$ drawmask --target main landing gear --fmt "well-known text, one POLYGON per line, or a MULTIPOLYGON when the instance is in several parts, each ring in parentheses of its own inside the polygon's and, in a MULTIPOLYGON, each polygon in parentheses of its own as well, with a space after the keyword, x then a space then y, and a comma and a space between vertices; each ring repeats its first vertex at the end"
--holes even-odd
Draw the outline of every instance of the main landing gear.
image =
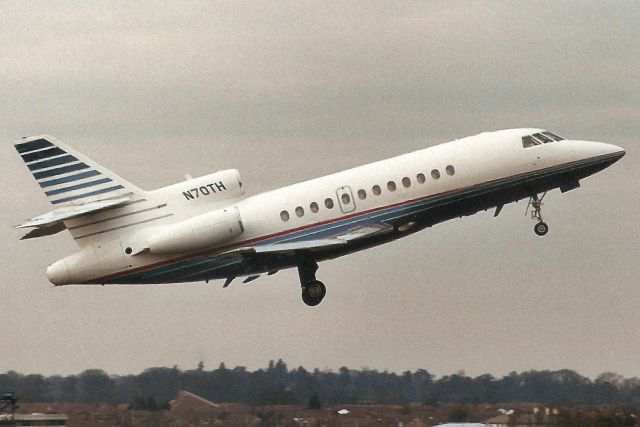
POLYGON ((543 221, 541 213, 541 209, 543 204, 542 202, 546 194, 546 192, 539 198, 537 194, 533 194, 530 198, 527 208, 527 213, 530 206, 531 208, 531 218, 538 221, 537 222, 534 227, 535 234, 539 236, 543 236, 547 234, 549 230, 549 226, 543 221))
POLYGON ((326 294, 326 288, 324 284, 316 279, 315 274, 318 268, 317 263, 312 259, 303 259, 298 265, 298 269, 301 287, 302 289, 302 299, 305 304, 309 306, 317 306, 322 300, 326 294))

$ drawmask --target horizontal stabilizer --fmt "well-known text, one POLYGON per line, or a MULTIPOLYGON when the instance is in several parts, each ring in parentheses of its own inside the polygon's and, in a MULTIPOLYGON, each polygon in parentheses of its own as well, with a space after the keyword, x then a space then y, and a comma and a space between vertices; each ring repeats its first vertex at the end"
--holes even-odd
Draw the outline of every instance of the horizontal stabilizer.
POLYGON ((42 234, 34 235, 28 234, 22 238, 40 237, 42 235, 54 234, 64 229, 62 221, 88 214, 93 214, 102 211, 122 206, 126 204, 130 201, 130 196, 127 196, 104 200, 100 200, 75 206, 68 206, 51 211, 30 220, 23 224, 16 226, 16 228, 30 228, 34 227, 43 230, 42 234), (53 227, 58 227, 62 225, 61 229, 55 228, 55 231, 45 233, 43 229, 49 229, 53 227))
POLYGON ((64 223, 60 222, 55 222, 54 224, 40 227, 32 229, 31 231, 22 237, 21 236, 21 240, 29 239, 51 235, 58 233, 66 229, 64 223))

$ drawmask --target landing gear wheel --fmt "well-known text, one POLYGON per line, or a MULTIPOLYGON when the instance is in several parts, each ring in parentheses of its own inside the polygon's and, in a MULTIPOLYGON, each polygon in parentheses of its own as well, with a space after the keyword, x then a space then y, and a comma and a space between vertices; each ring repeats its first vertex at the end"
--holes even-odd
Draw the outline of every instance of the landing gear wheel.
POLYGON ((315 280, 306 284, 302 289, 302 299, 305 304, 309 306, 315 306, 319 304, 322 300, 326 294, 326 288, 324 284, 319 281, 315 280))
POLYGON ((526 215, 531 206, 531 218, 538 221, 537 222, 534 227, 535 234, 539 236, 543 236, 547 234, 549 230, 549 226, 544 222, 542 216, 541 211, 543 203, 542 202, 546 194, 546 192, 540 197, 535 193, 530 197, 525 214, 526 215))
POLYGON ((534 227, 534 231, 536 235, 540 236, 544 236, 548 233, 549 229, 548 225, 544 222, 538 222, 534 227))

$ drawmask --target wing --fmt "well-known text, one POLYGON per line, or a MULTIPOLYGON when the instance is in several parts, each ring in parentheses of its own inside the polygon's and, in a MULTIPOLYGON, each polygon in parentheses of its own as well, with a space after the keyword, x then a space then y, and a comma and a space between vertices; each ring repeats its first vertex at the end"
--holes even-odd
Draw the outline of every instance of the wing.
POLYGON ((386 224, 367 224, 369 225, 355 227, 349 230, 341 232, 329 238, 301 240, 268 244, 260 244, 237 248, 220 254, 220 256, 226 256, 239 254, 247 256, 264 254, 265 255, 271 254, 278 255, 295 254, 299 252, 311 253, 324 250, 335 247, 347 245, 351 242, 381 235, 393 231, 393 227, 386 224))
MULTIPOLYGON (((259 244, 237 248, 218 254, 214 258, 242 258, 250 263, 247 271, 257 265, 270 265, 274 268, 269 269, 269 275, 274 274, 277 270, 278 259, 293 257, 299 254, 311 255, 334 248, 345 247, 354 242, 372 238, 392 232, 394 228, 388 224, 374 223, 348 229, 322 239, 305 239, 266 244, 259 244), (275 259, 275 263, 269 262, 275 259)), ((263 275, 248 275, 243 282, 248 283, 262 276, 263 275)), ((234 280, 236 276, 229 276, 225 282, 225 289, 234 280)), ((246 276, 242 273, 237 276, 246 276)))

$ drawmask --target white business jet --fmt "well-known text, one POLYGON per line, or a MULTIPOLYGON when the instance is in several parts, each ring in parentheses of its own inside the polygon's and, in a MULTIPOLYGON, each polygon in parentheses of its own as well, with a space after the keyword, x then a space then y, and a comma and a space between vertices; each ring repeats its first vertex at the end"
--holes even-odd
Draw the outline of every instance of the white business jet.
POLYGON ((82 284, 149 284, 204 281, 223 278, 225 288, 237 277, 248 283, 264 274, 272 275, 283 268, 298 268, 304 303, 313 307, 321 302, 326 292, 324 284, 316 279, 317 263, 388 242, 441 222, 492 208, 497 216, 505 204, 528 198, 536 234, 543 237, 549 229, 542 217, 542 199, 547 191, 557 188, 564 192, 580 187, 580 180, 609 166, 624 156, 625 151, 618 146, 598 142, 567 140, 547 130, 528 128, 487 132, 252 196, 246 198, 238 170, 225 170, 151 191, 142 190, 50 136, 28 137, 15 143, 16 149, 55 209, 17 227, 32 229, 23 239, 49 235, 67 229, 79 247, 79 251, 47 267, 48 278, 55 285, 82 284))

